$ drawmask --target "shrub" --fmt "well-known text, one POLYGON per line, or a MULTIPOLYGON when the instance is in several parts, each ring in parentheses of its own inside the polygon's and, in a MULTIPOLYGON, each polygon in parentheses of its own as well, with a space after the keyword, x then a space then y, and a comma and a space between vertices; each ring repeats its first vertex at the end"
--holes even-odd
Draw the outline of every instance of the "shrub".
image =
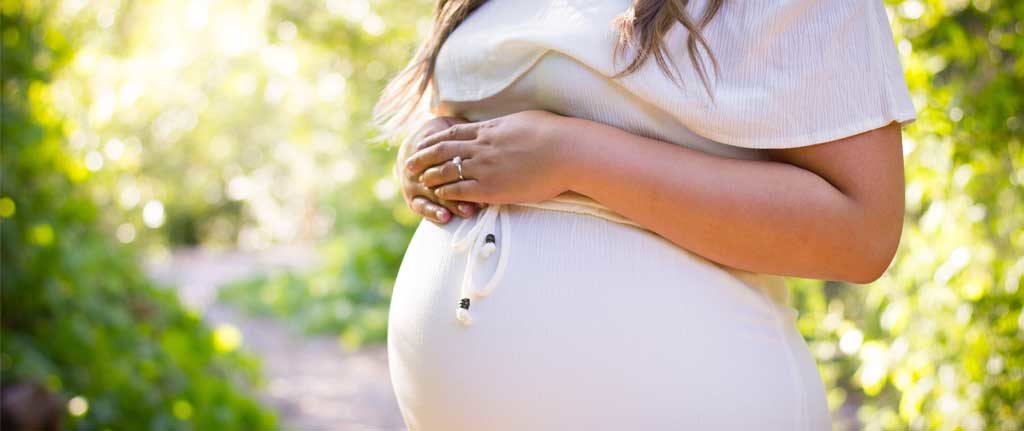
POLYGON ((109 429, 144 430, 255 430, 275 428, 275 418, 241 391, 258 382, 257 365, 207 329, 196 315, 183 309, 173 293, 150 285, 137 267, 134 253, 113 243, 113 235, 97 226, 100 216, 90 194, 90 171, 64 149, 70 126, 54 111, 48 87, 52 74, 70 59, 74 51, 70 40, 50 26, 51 6, 37 2, 3 1, 2 6, 2 124, 0 130, 3 146, 0 201, 3 269, 0 275, 2 306, 0 364, 5 385, 17 382, 37 382, 61 399, 64 429, 94 430, 109 429))

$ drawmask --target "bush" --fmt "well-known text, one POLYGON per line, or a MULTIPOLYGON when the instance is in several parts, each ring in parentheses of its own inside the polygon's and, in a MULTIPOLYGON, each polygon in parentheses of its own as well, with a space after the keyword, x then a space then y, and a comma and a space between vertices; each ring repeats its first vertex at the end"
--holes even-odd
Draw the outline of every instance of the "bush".
POLYGON ((258 382, 257 363, 234 350, 237 345, 230 331, 213 333, 195 315, 184 310, 173 293, 150 285, 137 267, 134 254, 112 242, 113 234, 97 227, 101 217, 90 193, 90 170, 66 152, 65 141, 71 127, 53 108, 49 84, 53 73, 71 60, 74 50, 67 37, 50 26, 51 5, 34 2, 3 1, 2 6, 2 131, 3 152, 0 203, 3 269, 0 273, 2 308, 0 367, 5 385, 17 382, 38 382, 61 399, 64 429, 92 430, 111 429, 144 430, 255 430, 275 428, 275 418, 241 391, 258 382))

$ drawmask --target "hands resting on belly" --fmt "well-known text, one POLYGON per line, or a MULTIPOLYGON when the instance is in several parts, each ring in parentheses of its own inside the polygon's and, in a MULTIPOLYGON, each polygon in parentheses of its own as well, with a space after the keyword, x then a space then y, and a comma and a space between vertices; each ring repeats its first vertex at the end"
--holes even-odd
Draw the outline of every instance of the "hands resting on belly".
POLYGON ((419 175, 403 168, 406 160, 415 151, 415 147, 423 138, 444 130, 455 124, 468 123, 466 119, 459 117, 435 117, 427 122, 399 147, 397 158, 396 170, 405 202, 414 212, 437 223, 444 224, 448 222, 454 214, 467 218, 472 216, 479 208, 477 204, 470 202, 460 202, 444 200, 435 195, 433 189, 426 186, 419 180, 419 175))
POLYGON ((558 120, 568 118, 546 111, 529 110, 474 123, 459 117, 436 117, 429 120, 399 148, 396 167, 404 199, 413 211, 439 224, 446 224, 454 214, 468 219, 480 209, 482 204, 536 202, 552 198, 568 190, 568 162, 573 152, 557 138, 558 120), (461 179, 458 165, 452 160, 457 156, 461 158, 461 179))

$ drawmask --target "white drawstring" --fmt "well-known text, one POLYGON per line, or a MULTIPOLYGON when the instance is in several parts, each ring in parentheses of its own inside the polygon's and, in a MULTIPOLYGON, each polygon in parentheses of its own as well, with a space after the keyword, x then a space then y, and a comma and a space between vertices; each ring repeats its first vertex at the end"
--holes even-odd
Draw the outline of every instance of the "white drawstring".
POLYGON ((500 281, 507 265, 511 239, 510 224, 506 207, 501 204, 492 204, 487 206, 483 213, 475 218, 476 223, 463 237, 459 237, 464 228, 474 218, 467 218, 463 220, 453 235, 451 242, 452 247, 457 251, 463 251, 480 242, 480 235, 484 234, 485 241, 479 246, 479 255, 485 259, 489 257, 497 248, 494 243, 498 240, 493 235, 496 222, 500 220, 501 228, 499 260, 494 273, 481 290, 473 289, 473 279, 472 274, 478 261, 477 254, 470 250, 460 289, 460 300, 456 315, 457 319, 468 326, 472 321, 468 312, 472 299, 481 298, 491 293, 500 281))

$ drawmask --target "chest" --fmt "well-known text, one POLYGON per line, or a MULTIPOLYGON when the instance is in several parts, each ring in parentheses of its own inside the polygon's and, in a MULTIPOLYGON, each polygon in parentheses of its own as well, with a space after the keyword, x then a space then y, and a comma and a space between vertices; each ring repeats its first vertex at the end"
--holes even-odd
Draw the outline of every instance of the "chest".
MULTIPOLYGON (((695 133, 677 118, 659 106, 639 96, 631 90, 571 56, 550 49, 533 61, 526 70, 516 76, 500 90, 483 98, 472 100, 440 100, 439 111, 447 115, 458 115, 473 121, 481 121, 527 110, 543 110, 563 115, 606 124, 637 135, 659 140, 722 156, 743 159, 764 159, 762 150, 736 147, 722 144, 695 133)), ((687 97, 681 91, 678 97, 687 97)))

